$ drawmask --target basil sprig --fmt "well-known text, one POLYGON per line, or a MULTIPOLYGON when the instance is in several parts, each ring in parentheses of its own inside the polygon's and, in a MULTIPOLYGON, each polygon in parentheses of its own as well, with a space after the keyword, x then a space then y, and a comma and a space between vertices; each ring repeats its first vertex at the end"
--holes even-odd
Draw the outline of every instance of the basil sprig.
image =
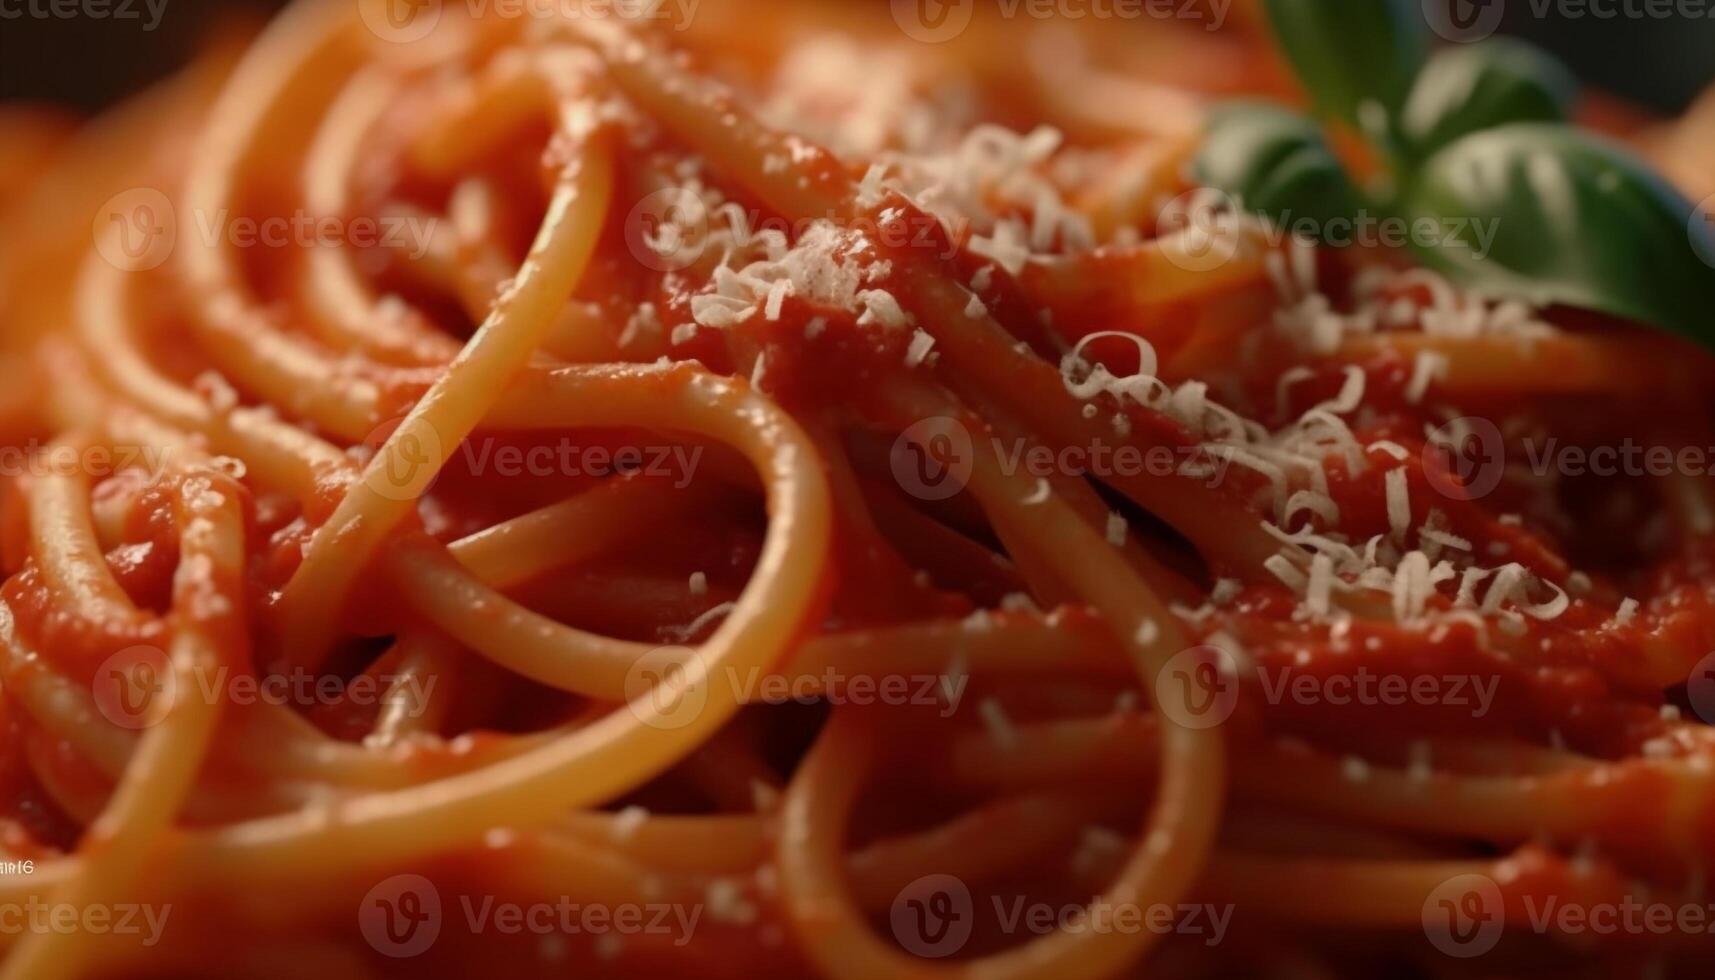
POLYGON ((1367 102, 1389 112, 1398 111, 1428 55, 1429 45, 1418 0, 1337 0, 1266 0, 1266 7, 1278 41, 1320 111, 1361 127, 1367 102))
POLYGON ((1220 107, 1198 156, 1200 177, 1206 185, 1222 188, 1242 187, 1245 205, 1283 226, 1300 217, 1320 223, 1355 213, 1362 201, 1316 123, 1284 108, 1264 103, 1240 102, 1220 107))
POLYGON ((1550 55, 1522 42, 1500 38, 1426 55, 1430 32, 1411 0, 1265 0, 1275 36, 1310 94, 1313 110, 1327 121, 1349 127, 1374 144, 1384 168, 1380 178, 1361 189, 1346 175, 1316 122, 1283 107, 1243 103, 1215 112, 1194 169, 1199 181, 1240 198, 1245 207, 1298 230, 1368 210, 1382 216, 1485 232, 1409 239, 1425 263, 1474 288, 1597 311, 1669 329, 1715 348, 1715 223, 1695 221, 1696 207, 1628 150, 1566 122, 1578 86, 1570 72, 1550 55))
POLYGON ((1400 132, 1416 157, 1475 132, 1515 122, 1563 122, 1569 117, 1579 87, 1572 73, 1556 59, 1532 45, 1504 38, 1495 38, 1479 44, 1446 49, 1430 61, 1419 76, 1400 114, 1400 132))

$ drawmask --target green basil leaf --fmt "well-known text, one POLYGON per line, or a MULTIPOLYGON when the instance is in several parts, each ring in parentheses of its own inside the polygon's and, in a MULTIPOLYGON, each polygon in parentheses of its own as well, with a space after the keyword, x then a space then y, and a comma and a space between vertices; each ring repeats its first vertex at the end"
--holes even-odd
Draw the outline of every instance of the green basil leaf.
POLYGON ((1715 346, 1715 229, 1696 219, 1696 207, 1622 147, 1571 127, 1538 123, 1515 123, 1467 136, 1430 157, 1399 203, 1410 217, 1440 220, 1444 229, 1469 219, 1464 234, 1445 237, 1435 245, 1417 244, 1426 261, 1468 284, 1543 304, 1560 303, 1616 315, 1680 332, 1706 345, 1715 346))
POLYGON ((1437 53, 1420 75, 1403 110, 1400 127, 1407 144, 1419 158, 1472 133, 1508 123, 1565 121, 1579 89, 1575 77, 1561 62, 1535 46, 1509 39, 1495 38, 1477 44, 1448 48, 1437 53))
POLYGON ((1340 119, 1373 133, 1381 121, 1365 106, 1372 103, 1387 114, 1398 112, 1427 57, 1429 30, 1419 0, 1266 0, 1265 4, 1274 34, 1320 112, 1340 119))
POLYGON ((1316 123, 1286 109, 1261 103, 1234 103, 1213 114, 1207 134, 1192 169, 1199 182, 1234 196, 1244 208, 1263 214, 1282 227, 1290 228, 1307 220, 1320 229, 1331 219, 1356 215, 1360 199, 1316 123))

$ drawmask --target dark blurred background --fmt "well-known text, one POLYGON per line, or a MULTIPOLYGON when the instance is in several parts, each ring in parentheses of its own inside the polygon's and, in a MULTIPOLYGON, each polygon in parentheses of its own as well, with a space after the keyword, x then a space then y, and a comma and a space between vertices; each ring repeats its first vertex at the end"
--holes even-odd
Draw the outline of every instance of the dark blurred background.
MULTIPOLYGON (((186 61, 198 43, 226 21, 260 21, 286 0, 0 0, 0 99, 42 99, 92 109, 140 87, 186 61), (126 7, 131 17, 16 17, 19 12, 75 2, 92 9, 105 5, 114 12, 126 7), (152 10, 161 14, 152 31, 144 28, 155 19, 152 10)), ((1670 9, 1715 14, 1715 0, 1509 0, 1501 32, 1534 39, 1559 53, 1595 85, 1664 111, 1678 110, 1715 77, 1715 16, 1597 18, 1595 10, 1645 9, 1650 4, 1667 4, 1670 9)), ((1324 0, 1335 5, 1350 0, 1324 0)))

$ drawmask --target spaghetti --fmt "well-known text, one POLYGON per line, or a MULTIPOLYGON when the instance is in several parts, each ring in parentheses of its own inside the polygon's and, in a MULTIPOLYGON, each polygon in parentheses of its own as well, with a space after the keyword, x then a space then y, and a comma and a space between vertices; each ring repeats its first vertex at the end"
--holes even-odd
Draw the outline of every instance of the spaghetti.
MULTIPOLYGON (((1209 105, 1232 93, 1298 98, 1243 3, 1219 32, 1165 21, 1099 29, 980 15, 959 35, 926 44, 882 6, 704 0, 683 24, 425 6, 402 22, 382 5, 301 0, 239 55, 225 49, 77 133, 46 115, 0 115, 0 314, 6 330, 4 437, 13 448, 2 598, 5 976, 727 975, 1042 977, 1573 973, 1695 976, 1708 942, 1684 917, 1700 907, 1715 804, 1715 690, 1700 662, 1715 641, 1714 497, 1703 473, 1536 465, 1623 444, 1674 458, 1711 445, 1708 357, 1640 327, 1463 291, 1378 244, 1323 249, 1227 210, 1185 175, 1209 105), (1561 911, 1670 908, 1673 927, 1586 931, 1561 911), (141 907, 158 929, 119 929, 119 910, 141 907)), ((1705 120, 1656 131, 1607 106, 1598 113, 1696 191, 1705 120)))

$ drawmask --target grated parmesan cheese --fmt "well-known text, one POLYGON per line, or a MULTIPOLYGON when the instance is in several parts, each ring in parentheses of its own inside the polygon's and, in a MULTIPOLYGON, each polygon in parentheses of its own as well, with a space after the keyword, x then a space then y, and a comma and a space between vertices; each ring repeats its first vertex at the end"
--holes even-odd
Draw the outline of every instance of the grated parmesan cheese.
POLYGON ((1009 750, 1017 744, 1017 732, 999 702, 992 698, 985 698, 978 705, 979 713, 991 738, 1002 750, 1009 750))
POLYGON ((1390 530, 1394 538, 1401 542, 1405 541, 1411 525, 1411 513, 1406 472, 1404 468, 1397 468, 1387 472, 1384 477, 1385 485, 1386 507, 1390 530))
POLYGON ((1445 355, 1430 351, 1419 351, 1414 361, 1413 372, 1403 392, 1405 400, 1410 404, 1419 404, 1427 392, 1430 384, 1445 377, 1450 362, 1445 355))
POLYGON ((1122 516, 1116 513, 1110 513, 1107 520, 1106 535, 1108 543, 1116 547, 1123 546, 1126 541, 1128 523, 1122 516))
POLYGON ((914 334, 906 355, 905 362, 907 367, 914 368, 923 364, 930 354, 935 342, 933 337, 921 330, 917 330, 914 334))

